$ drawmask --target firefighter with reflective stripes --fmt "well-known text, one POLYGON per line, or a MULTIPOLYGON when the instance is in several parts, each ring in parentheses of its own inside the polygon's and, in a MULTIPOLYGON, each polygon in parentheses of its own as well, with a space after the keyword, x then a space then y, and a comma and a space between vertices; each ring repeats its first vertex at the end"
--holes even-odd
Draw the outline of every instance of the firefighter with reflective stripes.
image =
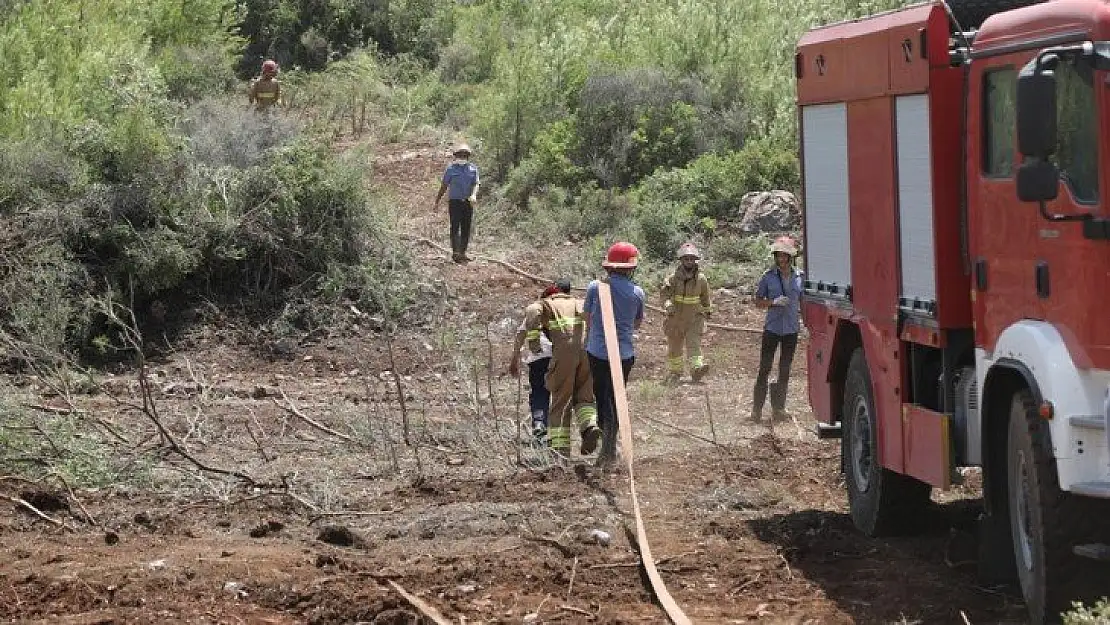
POLYGON ((545 333, 550 341, 552 356, 545 379, 546 386, 551 395, 549 423, 547 432, 551 448, 566 458, 570 458, 571 424, 572 411, 581 435, 581 455, 588 455, 596 449, 602 433, 597 424, 597 413, 591 376, 585 350, 585 326, 581 300, 568 293, 559 292, 540 300, 539 306, 530 306, 526 313, 525 325, 529 350, 536 354, 542 349, 537 331, 545 333))
POLYGON ((281 87, 277 77, 279 69, 275 60, 266 60, 263 64, 260 77, 251 81, 248 91, 248 101, 259 111, 264 111, 275 105, 281 104, 281 87))
POLYGON ((509 373, 515 377, 520 375, 520 363, 522 359, 529 367, 529 404, 532 422, 533 437, 538 441, 542 441, 546 437, 549 417, 550 395, 545 380, 552 356, 551 343, 543 330, 537 329, 528 330, 526 326, 528 314, 539 315, 542 300, 556 293, 570 293, 571 289, 570 281, 560 280, 545 288, 538 299, 529 304, 525 311, 525 318, 516 334, 509 367, 509 373), (526 341, 540 341, 541 351, 537 353, 525 348, 526 341))
POLYGON ((683 374, 685 362, 683 356, 683 348, 689 361, 692 381, 697 382, 708 372, 708 365, 704 362, 701 350, 701 340, 706 321, 710 317, 712 310, 711 296, 707 280, 698 263, 700 255, 693 243, 684 243, 676 253, 680 262, 674 273, 665 280, 661 292, 666 317, 664 327, 668 348, 667 362, 668 370, 668 382, 677 382, 683 374))

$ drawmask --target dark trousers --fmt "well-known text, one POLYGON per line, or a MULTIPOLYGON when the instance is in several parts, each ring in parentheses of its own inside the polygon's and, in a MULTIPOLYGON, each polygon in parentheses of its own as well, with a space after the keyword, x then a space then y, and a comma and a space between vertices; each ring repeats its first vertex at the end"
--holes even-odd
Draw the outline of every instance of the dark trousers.
POLYGON ((453 253, 457 255, 465 254, 470 239, 473 208, 469 200, 450 199, 448 204, 450 221, 450 236, 453 253))
MULTIPOLYGON (((616 443, 618 438, 619 426, 616 410, 614 389, 612 383, 609 361, 588 354, 590 368, 593 384, 598 416, 598 425, 602 431, 604 437, 599 459, 615 459, 616 453, 616 443)), ((622 369, 626 386, 635 358, 621 360, 622 369)))
POLYGON ((552 358, 543 358, 529 363, 529 406, 534 423, 538 412, 543 414, 542 421, 546 427, 550 403, 550 393, 546 386, 545 377, 552 358))
POLYGON ((766 400, 768 389, 768 379, 776 349, 779 349, 779 360, 778 377, 775 383, 771 385, 771 403, 774 410, 782 410, 785 406, 786 392, 789 380, 790 371, 798 340, 798 333, 782 335, 764 330, 762 337, 760 362, 754 390, 753 411, 761 411, 766 400))

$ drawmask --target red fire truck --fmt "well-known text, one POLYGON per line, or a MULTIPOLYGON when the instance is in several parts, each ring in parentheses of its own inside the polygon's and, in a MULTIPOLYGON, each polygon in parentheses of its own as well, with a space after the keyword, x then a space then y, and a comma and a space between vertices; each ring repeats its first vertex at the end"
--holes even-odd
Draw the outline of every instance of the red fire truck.
POLYGON ((935 488, 946 489, 961 477, 960 467, 982 466, 984 510, 980 518, 980 572, 985 580, 1017 582, 1035 624, 1053 620, 1074 601, 1110 595, 1110 457, 1108 450, 1107 402, 1110 385, 1110 5, 1104 0, 934 0, 890 12, 813 29, 803 36, 796 49, 795 67, 804 200, 805 284, 802 315, 810 336, 807 356, 810 400, 823 437, 841 437, 842 462, 853 521, 868 536, 910 530, 935 488))

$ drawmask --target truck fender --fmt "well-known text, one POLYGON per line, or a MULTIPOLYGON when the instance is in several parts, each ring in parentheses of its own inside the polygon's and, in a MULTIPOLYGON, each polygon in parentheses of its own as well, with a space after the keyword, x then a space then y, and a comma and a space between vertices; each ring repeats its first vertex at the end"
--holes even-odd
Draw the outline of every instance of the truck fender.
POLYGON ((976 349, 976 367, 979 377, 980 413, 982 421, 982 452, 985 487, 992 481, 992 461, 1005 454, 1005 434, 1011 397, 1016 385, 1025 384, 1038 404, 1049 402, 1052 408, 1052 417, 1040 421, 1059 469, 1060 488, 1067 490, 1078 479, 1071 461, 1076 455, 1075 430, 1068 419, 1073 416, 1102 415, 1110 372, 1081 368, 1075 363, 1087 361, 1085 354, 1073 354, 1065 338, 1053 324, 1034 320, 1022 320, 1011 325, 1001 333, 992 354, 980 349, 976 349))

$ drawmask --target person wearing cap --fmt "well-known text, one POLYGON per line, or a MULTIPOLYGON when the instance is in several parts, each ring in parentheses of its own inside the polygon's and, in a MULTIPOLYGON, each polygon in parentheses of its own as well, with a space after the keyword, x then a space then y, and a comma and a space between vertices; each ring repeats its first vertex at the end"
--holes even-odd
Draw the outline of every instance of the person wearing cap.
POLYGON ((708 366, 704 362, 701 350, 701 341, 706 322, 712 313, 711 295, 707 279, 699 266, 700 253, 692 243, 684 243, 678 250, 677 257, 680 261, 674 272, 666 278, 660 291, 665 314, 664 331, 667 341, 668 382, 677 382, 682 376, 685 366, 683 355, 684 346, 688 358, 692 380, 697 383, 708 371, 708 366))
POLYGON ((781 237, 775 240, 771 248, 775 264, 762 275, 756 288, 755 301, 757 307, 767 310, 762 334, 760 362, 753 393, 752 419, 759 422, 762 418, 762 410, 768 394, 768 378, 776 351, 779 352, 778 378, 770 387, 773 419, 785 418, 785 402, 791 367, 797 344, 800 327, 800 298, 803 287, 803 273, 792 265, 798 252, 792 238, 781 237))
POLYGON ((617 242, 610 247, 602 264, 607 274, 603 279, 609 286, 616 329, 619 354, 609 354, 606 346, 599 290, 600 280, 592 280, 587 288, 583 309, 586 315, 587 329, 586 350, 590 365, 598 411, 598 422, 603 434, 603 444, 597 460, 597 465, 603 467, 615 462, 617 457, 616 446, 619 431, 615 400, 610 368, 613 357, 619 359, 626 385, 635 360, 634 332, 639 329, 643 321, 646 299, 643 289, 633 281, 639 254, 635 246, 627 242, 617 242))
POLYGON ((570 294, 570 281, 560 280, 557 291, 540 299, 537 306, 530 306, 526 311, 525 323, 526 341, 531 352, 538 355, 542 350, 540 336, 545 333, 551 343, 551 358, 544 382, 551 395, 549 426, 547 430, 551 448, 564 462, 571 457, 571 445, 572 416, 577 423, 581 438, 580 454, 588 455, 594 452, 602 434, 597 424, 597 412, 589 366, 584 349, 585 331, 582 301, 570 294))
POLYGON ((546 332, 540 329, 528 330, 526 326, 527 316, 538 314, 541 300, 557 293, 569 293, 571 288, 569 281, 560 281, 545 288, 538 299, 525 308, 525 317, 516 334, 509 367, 510 374, 517 378, 520 374, 520 364, 522 360, 529 367, 529 404, 533 436, 538 441, 543 440, 547 433, 550 398, 550 393, 546 385, 545 377, 548 370, 552 354, 551 342, 548 338, 546 332), (537 354, 524 347, 527 341, 537 339, 540 344, 540 350, 537 354))
POLYGON ((453 151, 454 161, 445 169, 434 205, 434 210, 438 211, 439 204, 444 194, 448 193, 448 208, 450 223, 450 236, 454 263, 462 263, 471 260, 466 254, 470 238, 474 206, 480 183, 479 171, 476 165, 470 162, 471 150, 467 144, 463 143, 456 146, 453 151))

